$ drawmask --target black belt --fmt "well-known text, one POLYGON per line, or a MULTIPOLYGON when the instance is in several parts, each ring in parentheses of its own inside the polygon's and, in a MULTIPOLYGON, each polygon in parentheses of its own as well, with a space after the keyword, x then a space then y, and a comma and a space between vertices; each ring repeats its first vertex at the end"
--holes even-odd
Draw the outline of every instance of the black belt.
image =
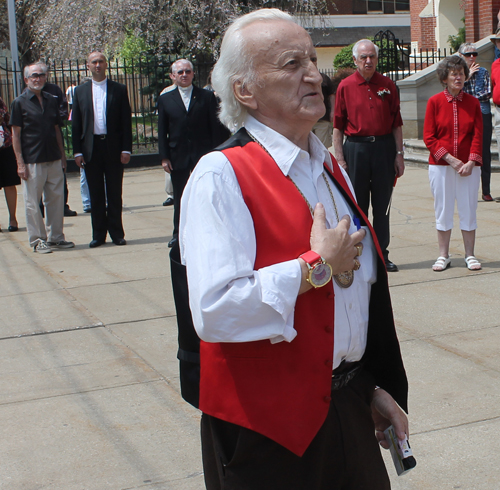
POLYGON ((343 362, 332 372, 332 390, 338 390, 346 386, 363 367, 363 363, 359 361, 355 362, 343 362))
POLYGON ((377 141, 386 140, 394 137, 392 133, 389 134, 378 136, 349 136, 348 135, 347 140, 351 142, 367 142, 372 143, 377 141))
POLYGON ((98 135, 94 135, 94 138, 101 140, 105 140, 107 138, 107 134, 96 134, 98 135))

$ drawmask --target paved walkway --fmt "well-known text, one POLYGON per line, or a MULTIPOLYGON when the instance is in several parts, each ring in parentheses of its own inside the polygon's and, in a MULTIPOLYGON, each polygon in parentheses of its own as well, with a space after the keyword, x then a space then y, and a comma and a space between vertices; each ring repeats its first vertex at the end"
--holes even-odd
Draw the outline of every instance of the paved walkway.
MULTIPOLYGON (((160 206, 165 197, 163 171, 158 168, 126 172, 124 183, 124 223, 128 245, 120 248, 111 244, 92 250, 87 247, 91 237, 90 216, 82 213, 65 221, 66 238, 76 242, 77 248, 40 256, 32 252, 27 242, 22 195, 18 196, 20 232, 0 234, 0 455, 0 490, 94 490, 114 489, 203 490, 198 429, 199 413, 180 399, 176 355, 176 327, 170 281, 167 242, 171 235, 172 209, 160 206)), ((395 490, 449 489, 484 490, 500 489, 499 445, 500 431, 500 309, 498 295, 500 287, 500 204, 479 202, 479 224, 476 255, 483 260, 483 271, 474 274, 465 268, 460 233, 452 232, 452 267, 443 273, 433 273, 430 268, 438 254, 432 203, 425 169, 410 168, 398 184, 393 201, 391 259, 400 266, 400 272, 389 275, 395 315, 410 383, 411 441, 419 466, 407 475, 397 478, 391 462, 389 470, 395 490)), ((81 211, 77 175, 69 175, 71 208, 81 211)), ((0 204, 0 220, 4 229, 8 226, 6 206, 2 197, 0 204)), ((500 174, 493 174, 493 195, 500 195, 500 174)))

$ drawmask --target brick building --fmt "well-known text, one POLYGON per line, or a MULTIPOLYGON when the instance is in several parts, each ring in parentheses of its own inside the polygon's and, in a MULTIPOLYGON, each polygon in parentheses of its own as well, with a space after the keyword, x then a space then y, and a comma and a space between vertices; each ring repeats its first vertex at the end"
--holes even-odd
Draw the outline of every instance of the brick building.
POLYGON ((463 24, 465 18, 466 36, 467 42, 474 42, 490 35, 494 32, 498 23, 497 16, 500 6, 500 0, 411 0, 410 10, 411 22, 411 39, 413 48, 418 49, 449 48, 448 35, 456 35, 463 24))
POLYGON ((302 20, 302 24, 309 30, 318 52, 318 64, 321 69, 332 68, 333 59, 341 48, 363 38, 373 37, 380 31, 391 30, 400 41, 409 42, 411 34, 410 23, 410 0, 334 0, 328 2, 329 8, 329 14, 320 18, 307 18, 302 20))

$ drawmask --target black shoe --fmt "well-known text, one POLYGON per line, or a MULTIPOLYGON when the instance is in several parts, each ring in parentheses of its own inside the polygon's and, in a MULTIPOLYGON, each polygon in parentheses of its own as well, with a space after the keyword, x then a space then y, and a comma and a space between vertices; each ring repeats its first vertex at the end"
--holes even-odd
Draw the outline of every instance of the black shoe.
POLYGON ((387 272, 398 272, 399 270, 397 265, 392 262, 388 259, 386 259, 385 264, 387 272))
POLYGON ((168 247, 171 248, 174 246, 177 241, 177 236, 173 237, 168 243, 168 247))
POLYGON ((106 239, 100 240, 93 239, 89 244, 90 249, 91 248, 95 248, 100 246, 104 244, 106 239))
POLYGON ((120 246, 126 245, 127 242, 126 241, 124 238, 119 238, 115 240, 113 240, 113 242, 114 244, 120 246))
POLYGON ((77 216, 77 212, 72 210, 68 207, 65 207, 64 210, 64 216, 67 217, 72 217, 77 216))
POLYGON ((91 213, 91 208, 86 208, 85 210, 84 208, 84 213, 91 213))
POLYGON ((163 203, 163 206, 170 206, 174 204, 174 199, 171 197, 167 198, 163 203))
POLYGON ((8 228, 9 233, 10 232, 14 232, 18 231, 18 226, 14 226, 10 225, 8 228))

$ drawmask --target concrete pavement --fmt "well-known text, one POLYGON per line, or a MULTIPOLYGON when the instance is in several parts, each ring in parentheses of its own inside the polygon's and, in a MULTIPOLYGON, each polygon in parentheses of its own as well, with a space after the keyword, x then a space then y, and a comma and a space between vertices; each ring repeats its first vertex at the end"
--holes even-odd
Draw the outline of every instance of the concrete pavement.
MULTIPOLYGON (((172 230, 172 209, 161 206, 165 198, 162 168, 126 171, 124 182, 124 223, 128 245, 120 248, 110 243, 96 249, 87 248, 91 237, 90 216, 81 212, 78 176, 69 174, 70 204, 79 216, 65 219, 66 238, 76 242, 76 248, 45 255, 34 254, 27 241, 22 196, 18 195, 20 232, 9 234, 5 201, 0 201, 0 222, 5 230, 0 235, 0 441, 0 490, 71 489, 114 489, 199 490, 204 489, 199 444, 199 412, 181 400, 178 383, 175 311, 170 284, 167 242, 172 230)), ((472 273, 465 268, 461 237, 456 224, 452 237, 452 268, 437 274, 430 269, 438 254, 432 202, 425 168, 409 168, 397 185, 393 199, 391 257, 401 271, 389 275, 395 316, 410 383, 410 440, 419 465, 408 474, 397 478, 391 461, 386 457, 394 490, 450 489, 489 490, 500 488, 498 441, 500 434, 500 307, 498 297, 500 286, 500 204, 479 202, 476 254, 483 262, 483 271, 472 273)), ((500 174, 492 174, 493 195, 500 195, 500 174)))

